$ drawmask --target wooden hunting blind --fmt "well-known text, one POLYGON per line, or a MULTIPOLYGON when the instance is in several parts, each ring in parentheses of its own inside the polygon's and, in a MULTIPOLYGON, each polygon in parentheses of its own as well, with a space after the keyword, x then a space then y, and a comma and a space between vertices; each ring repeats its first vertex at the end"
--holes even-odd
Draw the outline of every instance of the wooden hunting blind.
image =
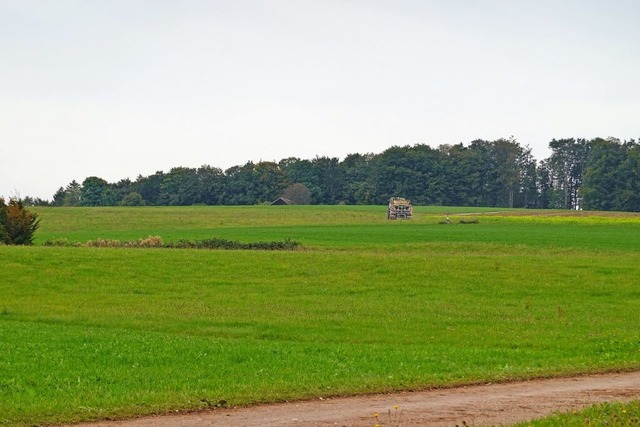
POLYGON ((408 199, 398 197, 394 197, 389 200, 388 209, 388 219, 412 219, 412 209, 411 201, 408 199))

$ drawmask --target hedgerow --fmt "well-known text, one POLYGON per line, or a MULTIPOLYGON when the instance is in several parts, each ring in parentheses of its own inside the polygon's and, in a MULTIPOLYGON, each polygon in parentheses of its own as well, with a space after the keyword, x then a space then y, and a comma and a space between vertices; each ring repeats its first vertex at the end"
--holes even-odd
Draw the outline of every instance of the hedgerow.
POLYGON ((160 236, 147 236, 149 237, 131 241, 123 241, 111 239, 105 239, 99 238, 94 240, 90 240, 85 243, 70 241, 67 239, 51 239, 44 242, 44 246, 83 247, 133 248, 158 248, 181 249, 215 249, 238 250, 294 250, 300 247, 300 243, 290 239, 286 239, 282 241, 260 242, 251 242, 245 243, 219 238, 215 238, 199 240, 190 240, 182 239, 171 242, 164 242, 160 236))

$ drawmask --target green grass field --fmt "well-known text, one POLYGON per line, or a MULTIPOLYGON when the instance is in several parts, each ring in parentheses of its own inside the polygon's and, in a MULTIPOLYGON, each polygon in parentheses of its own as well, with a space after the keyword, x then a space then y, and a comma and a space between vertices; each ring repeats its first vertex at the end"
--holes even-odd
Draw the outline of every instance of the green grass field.
POLYGON ((574 411, 566 413, 557 413, 545 418, 534 420, 524 423, 518 423, 513 427, 555 427, 559 426, 568 427, 582 427, 591 425, 596 426, 629 427, 640 426, 640 401, 635 401, 626 403, 609 402, 592 406, 580 411, 574 411))
POLYGON ((452 224, 442 224, 445 208, 416 207, 413 221, 387 221, 385 207, 351 206, 122 208, 38 208, 42 224, 34 247, 0 247, 0 425, 31 425, 129 416, 223 405, 233 405, 570 374, 640 368, 640 215, 570 214, 564 212, 450 208, 452 224), (303 243, 300 250, 279 252, 206 250, 43 247, 45 240, 64 238, 80 242, 98 238, 131 240, 159 234, 165 241, 218 237, 245 242, 290 239, 303 243), (478 224, 458 224, 459 219, 479 219, 478 224))

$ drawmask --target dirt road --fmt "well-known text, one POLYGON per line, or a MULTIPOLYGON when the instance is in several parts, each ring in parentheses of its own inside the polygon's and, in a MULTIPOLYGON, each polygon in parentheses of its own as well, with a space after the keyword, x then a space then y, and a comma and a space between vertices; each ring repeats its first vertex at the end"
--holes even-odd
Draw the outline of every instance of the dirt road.
POLYGON ((213 426, 237 427, 268 426, 373 426, 377 423, 373 413, 378 413, 380 426, 449 426, 462 425, 463 421, 470 425, 496 425, 528 420, 544 416, 555 411, 566 411, 605 401, 627 401, 640 399, 640 372, 632 372, 512 383, 494 384, 393 394, 339 398, 230 409, 218 409, 206 412, 141 418, 132 420, 83 424, 82 427, 180 427, 213 426))

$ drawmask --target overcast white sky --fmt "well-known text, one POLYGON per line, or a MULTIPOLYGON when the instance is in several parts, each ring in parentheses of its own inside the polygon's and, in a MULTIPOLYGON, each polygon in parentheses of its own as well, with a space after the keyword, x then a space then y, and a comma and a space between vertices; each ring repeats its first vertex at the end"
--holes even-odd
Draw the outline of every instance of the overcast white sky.
POLYGON ((529 145, 538 161, 549 156, 548 143, 552 138, 611 136, 627 139, 640 137, 640 0, 113 0, 0 0, 0 196, 27 195, 49 199, 58 188, 94 175, 112 182, 178 166, 196 167, 206 164, 224 169, 250 161, 277 160, 291 156, 310 159, 318 155, 344 158, 349 153, 378 153, 393 145, 468 143, 479 138, 490 140, 513 135, 522 145, 529 145))

